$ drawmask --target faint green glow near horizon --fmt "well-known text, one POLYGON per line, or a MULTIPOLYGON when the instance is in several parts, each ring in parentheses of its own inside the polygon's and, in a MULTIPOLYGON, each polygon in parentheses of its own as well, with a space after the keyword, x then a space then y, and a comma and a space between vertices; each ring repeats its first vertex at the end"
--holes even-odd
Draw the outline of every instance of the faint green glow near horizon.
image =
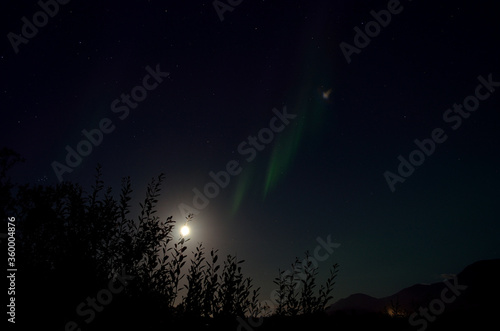
MULTIPOLYGON (((263 167, 254 164, 250 164, 245 167, 237 182, 231 208, 231 214, 235 215, 241 206, 251 187, 253 186, 257 189, 256 194, 260 194, 264 200, 288 174, 305 140, 312 144, 315 140, 310 138, 319 137, 326 119, 328 98, 325 99, 324 94, 325 90, 318 89, 314 98, 306 97, 315 89, 304 89, 302 100, 298 109, 289 113, 299 115, 279 134, 277 134, 268 160, 259 160, 258 163, 265 162, 263 167)), ((332 92, 330 88, 328 95, 332 92)))
POLYGON ((247 167, 240 176, 241 176, 238 181, 234 198, 231 211, 231 214, 234 215, 238 210, 248 189, 249 183, 249 178, 253 172, 253 167, 247 167))
POLYGON ((263 194, 264 199, 270 191, 275 188, 277 184, 286 174, 299 148, 304 126, 303 118, 297 118, 298 123, 293 123, 295 125, 287 135, 286 131, 284 136, 280 137, 274 146, 267 168, 263 194))

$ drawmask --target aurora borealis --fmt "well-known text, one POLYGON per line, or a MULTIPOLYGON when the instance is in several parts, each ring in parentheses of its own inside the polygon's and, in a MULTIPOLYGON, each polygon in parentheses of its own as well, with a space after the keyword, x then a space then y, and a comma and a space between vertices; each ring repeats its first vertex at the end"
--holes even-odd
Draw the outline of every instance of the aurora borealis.
POLYGON ((387 171, 397 173, 399 155, 407 156, 416 148, 414 141, 429 138, 434 128, 443 127, 443 113, 473 93, 480 76, 500 81, 499 49, 497 39, 500 23, 494 3, 400 1, 404 9, 348 63, 339 44, 353 43, 357 29, 364 32, 367 24, 375 20, 371 12, 387 9, 388 1, 244 1, 220 18, 211 1, 168 2, 151 0, 126 3, 115 1, 69 1, 16 53, 6 35, 21 32, 24 17, 31 19, 40 8, 35 1, 2 2, 3 46, 0 50, 2 116, 0 140, 27 160, 10 171, 14 182, 58 185, 54 161, 72 168, 61 177, 91 187, 97 165, 101 163, 105 182, 118 195, 122 177, 131 176, 136 209, 150 179, 165 173, 158 213, 162 218, 172 216, 179 226, 185 224, 185 213, 195 212, 189 235, 193 244, 200 242, 246 260, 246 269, 266 298, 273 289, 272 279, 306 251, 314 249, 320 236, 341 244, 320 267, 320 280, 325 278, 329 265, 339 262, 340 270, 334 300, 359 292, 382 298, 408 285, 440 281, 440 274, 458 272, 467 265, 481 259, 498 258, 500 228, 498 207, 500 90, 498 86, 461 125, 459 130, 447 130, 448 139, 392 193, 383 174, 387 171), (79 144, 84 156, 67 166, 68 145, 77 153, 79 144), (100 139, 94 129, 109 130, 100 139))

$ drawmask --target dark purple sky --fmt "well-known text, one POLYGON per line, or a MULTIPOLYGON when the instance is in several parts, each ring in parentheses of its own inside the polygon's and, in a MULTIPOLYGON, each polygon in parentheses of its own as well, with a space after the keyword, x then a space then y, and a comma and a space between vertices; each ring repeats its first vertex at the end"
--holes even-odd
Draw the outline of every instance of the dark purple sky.
POLYGON ((319 263, 322 278, 331 264, 338 262, 341 267, 334 295, 336 299, 358 292, 383 297, 415 283, 440 281, 440 273, 457 273, 473 261, 499 257, 499 165, 500 75, 498 36, 500 25, 494 4, 465 1, 401 1, 398 7, 394 1, 244 1, 219 17, 211 1, 69 1, 50 16, 36 15, 40 23, 36 33, 25 28, 26 39, 12 36, 23 33, 24 17, 30 22, 41 9, 36 1, 5 0, 0 6, 3 41, 0 47, 1 145, 18 151, 27 160, 11 173, 18 183, 53 184, 58 182, 53 163, 72 168, 62 174, 63 179, 89 186, 99 162, 103 167, 106 182, 118 193, 121 178, 130 175, 139 201, 149 180, 162 172, 167 174, 159 207, 162 217, 172 216, 182 224, 181 204, 194 208, 195 190, 213 197, 199 200, 196 218, 191 225, 191 245, 201 242, 246 260, 244 270, 262 287, 261 300, 268 299, 278 268, 287 269, 295 257, 316 249, 319 237, 340 244, 326 260, 319 263), (67 165, 67 146, 86 155, 67 165), (385 27, 373 23, 372 10, 378 13, 385 27), (367 31, 373 36, 355 40, 356 31, 367 31), (410 156, 416 166, 400 166, 399 154, 408 163, 410 156), (340 43, 352 51, 347 62, 340 43), (219 185, 213 183, 211 172, 218 175, 219 185), (385 177, 394 179, 394 193, 385 177), (419 153, 416 138, 424 146, 419 153), (394 14, 383 16, 388 7, 394 14))

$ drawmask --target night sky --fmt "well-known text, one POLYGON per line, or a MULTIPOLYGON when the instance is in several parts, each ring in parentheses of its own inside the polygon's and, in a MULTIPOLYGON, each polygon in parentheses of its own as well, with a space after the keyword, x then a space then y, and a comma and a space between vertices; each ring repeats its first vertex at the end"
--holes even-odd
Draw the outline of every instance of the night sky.
POLYGON ((118 194, 122 177, 131 176, 137 205, 143 199, 147 183, 162 172, 166 175, 158 210, 162 219, 172 215, 179 225, 184 224, 183 206, 197 214, 191 225, 190 250, 198 241, 244 260, 243 271, 262 287, 260 299, 268 299, 279 269, 287 270, 294 259, 318 247, 317 237, 340 244, 328 259, 319 263, 321 281, 333 263, 340 263, 334 300, 359 292, 382 298, 413 284, 441 282, 441 274, 457 273, 475 261, 499 257, 500 215, 498 204, 500 177, 499 133, 500 107, 500 22, 494 2, 450 1, 327 1, 220 1, 218 12, 211 1, 69 1, 50 16, 36 15, 40 26, 36 32, 27 27, 21 37, 25 16, 30 25, 41 6, 35 1, 4 0, 0 6, 2 41, 0 48, 1 145, 19 152, 27 161, 13 169, 11 174, 15 182, 47 185, 59 183, 58 176, 89 188, 97 165, 102 164, 105 183, 118 194), (67 161, 68 148, 86 153, 79 161, 73 156, 67 161), (391 16, 378 15, 384 26, 371 23, 382 9, 391 16), (212 196, 203 200, 196 192, 212 196), (410 155, 416 166, 409 166, 410 155))

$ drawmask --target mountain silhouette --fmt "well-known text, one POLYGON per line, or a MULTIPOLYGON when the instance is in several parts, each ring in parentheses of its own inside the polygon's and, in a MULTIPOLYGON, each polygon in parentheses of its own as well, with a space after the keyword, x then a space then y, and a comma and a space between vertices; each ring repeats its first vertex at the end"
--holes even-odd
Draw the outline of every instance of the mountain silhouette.
POLYGON ((398 312, 404 315, 408 315, 422 307, 428 307, 433 300, 443 300, 442 296, 444 295, 444 301, 454 301, 445 303, 445 312, 464 311, 480 313, 493 310, 493 307, 498 307, 498 297, 500 297, 500 259, 478 261, 468 266, 460 273, 441 282, 430 284, 415 284, 387 297, 377 298, 361 293, 357 293, 338 301, 326 308, 326 312, 331 315, 339 312, 351 314, 376 313, 386 313, 393 314, 396 306, 398 312))

